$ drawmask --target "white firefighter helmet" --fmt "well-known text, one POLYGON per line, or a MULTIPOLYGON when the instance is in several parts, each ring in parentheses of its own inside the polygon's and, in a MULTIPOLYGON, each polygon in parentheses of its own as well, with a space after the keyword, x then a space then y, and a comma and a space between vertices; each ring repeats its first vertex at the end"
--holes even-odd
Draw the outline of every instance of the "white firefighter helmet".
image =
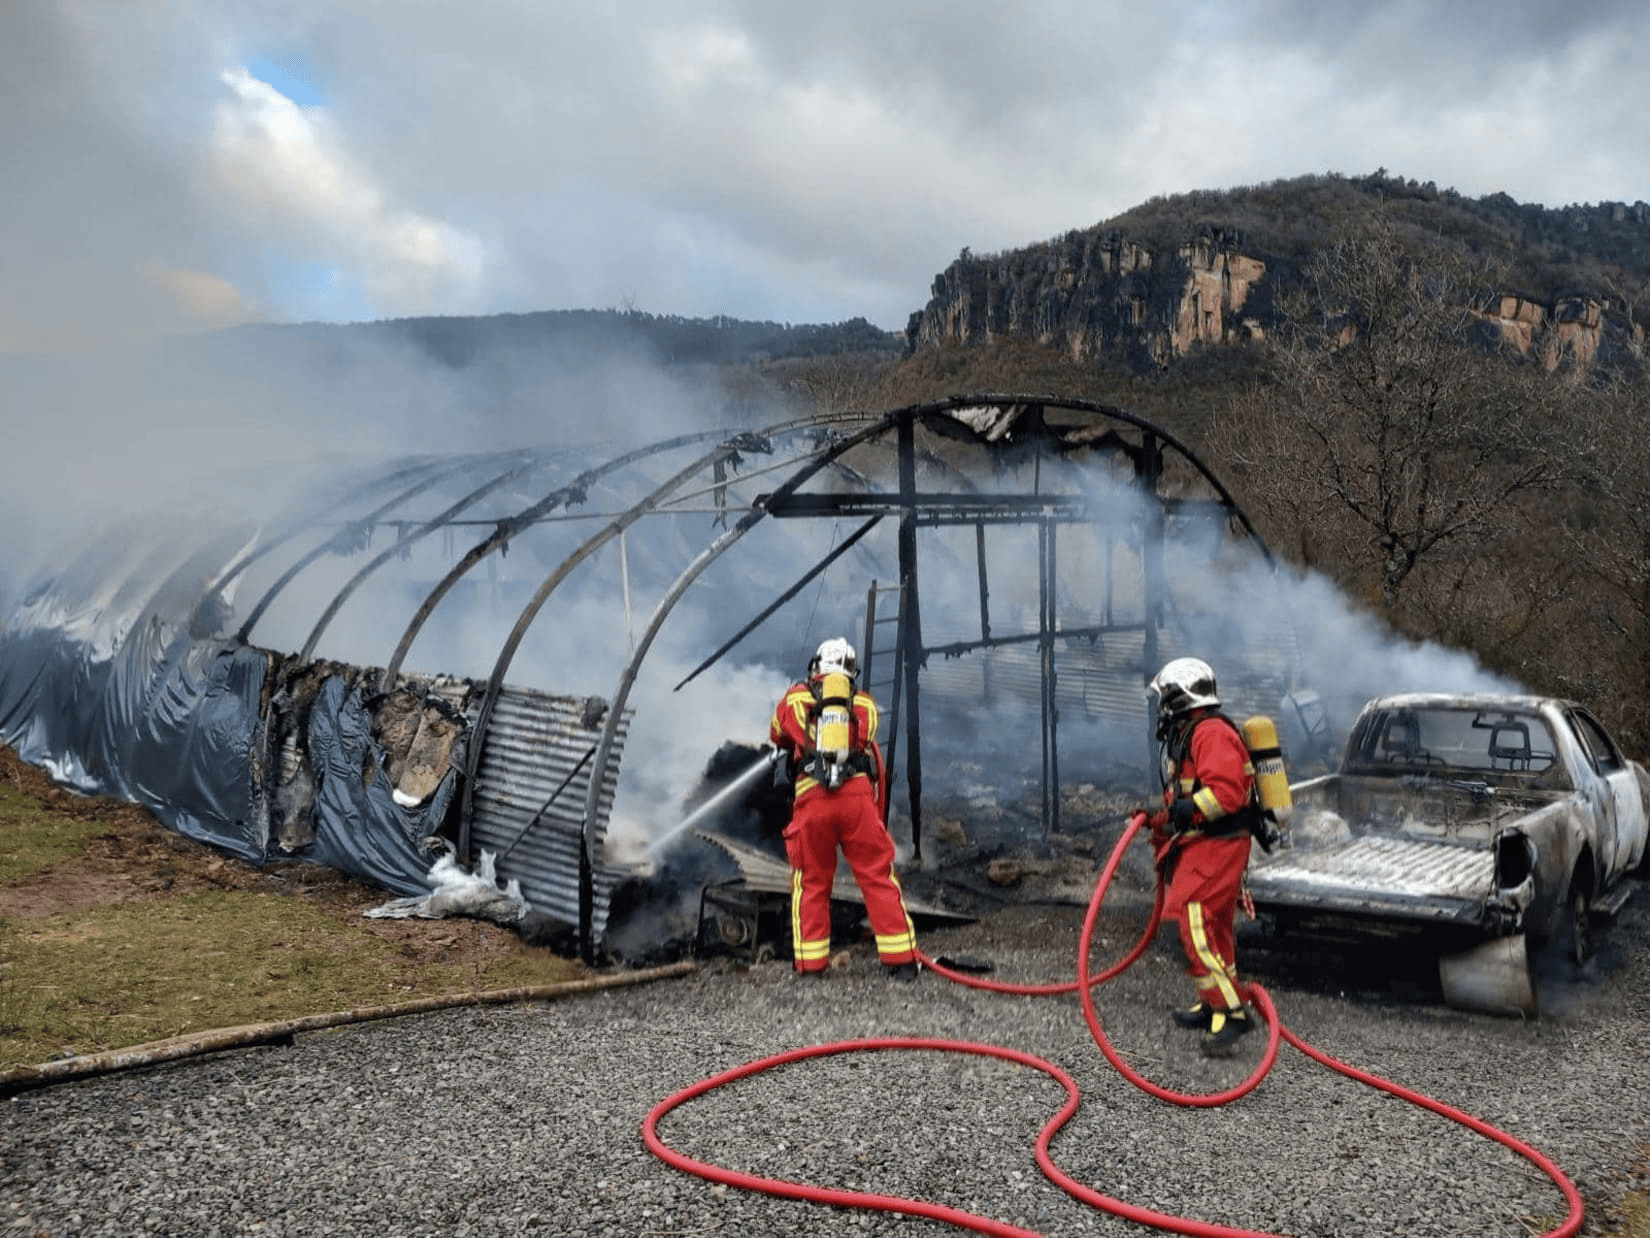
POLYGON ((1218 708, 1220 704, 1214 671, 1206 661, 1192 657, 1181 657, 1166 663, 1149 685, 1149 690, 1158 697, 1159 732, 1197 708, 1218 708))
POLYGON ((853 647, 845 638, 838 637, 828 639, 821 643, 809 667, 810 678, 831 673, 842 673, 852 677, 857 676, 857 656, 853 647))

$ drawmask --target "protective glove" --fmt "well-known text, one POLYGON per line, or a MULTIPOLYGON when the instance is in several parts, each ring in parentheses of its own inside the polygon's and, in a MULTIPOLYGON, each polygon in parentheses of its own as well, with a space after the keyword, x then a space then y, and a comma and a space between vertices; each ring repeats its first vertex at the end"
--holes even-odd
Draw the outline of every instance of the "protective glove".
POLYGON ((1150 812, 1143 808, 1138 810, 1145 815, 1150 834, 1149 841, 1154 854, 1158 860, 1159 866, 1174 837, 1174 833, 1170 828, 1170 819, 1168 811, 1162 807, 1150 812))
POLYGON ((1195 802, 1189 797, 1177 797, 1172 803, 1168 811, 1169 825, 1174 833, 1182 833, 1192 828, 1197 809, 1195 802))

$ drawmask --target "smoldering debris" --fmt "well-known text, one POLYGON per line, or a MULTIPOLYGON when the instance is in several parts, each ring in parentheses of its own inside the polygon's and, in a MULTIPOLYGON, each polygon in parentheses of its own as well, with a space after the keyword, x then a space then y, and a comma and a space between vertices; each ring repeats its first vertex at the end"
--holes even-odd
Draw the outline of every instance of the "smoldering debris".
MULTIPOLYGON (((781 834, 790 817, 791 791, 783 766, 729 795, 725 793, 765 755, 765 746, 728 741, 712 757, 684 810, 715 801, 717 807, 649 865, 638 865, 613 894, 607 948, 615 961, 650 965, 722 949, 757 958, 789 955, 787 859, 781 834), (743 927, 731 936, 725 927, 730 915, 743 927)), ((930 831, 920 857, 914 857, 899 820, 894 823, 902 883, 918 932, 973 919, 1012 903, 1085 904, 1092 893, 1101 862, 1120 833, 1137 788, 1107 790, 1087 783, 1064 790, 1064 830, 1051 836, 1042 832, 1035 792, 1022 804, 1003 797, 933 797, 930 831), (999 879, 1010 869, 1016 877, 1011 883, 999 879)), ((864 906, 854 900, 850 879, 841 876, 833 906, 834 935, 847 941, 863 930, 864 906)), ((1121 884, 1149 901, 1151 861, 1145 857, 1121 874, 1121 884)))
MULTIPOLYGON (((688 831, 675 845, 660 851, 651 864, 637 865, 612 894, 607 949, 616 960, 639 964, 667 963, 696 951, 703 889, 739 878, 739 867, 725 852, 705 844, 688 831)), ((729 740, 708 761, 698 785, 684 803, 685 815, 692 815, 722 795, 724 799, 695 822, 697 827, 740 839, 784 862, 782 831, 790 816, 790 788, 783 780, 765 776, 751 779, 739 794, 724 795, 755 763, 765 763, 765 748, 729 740)))

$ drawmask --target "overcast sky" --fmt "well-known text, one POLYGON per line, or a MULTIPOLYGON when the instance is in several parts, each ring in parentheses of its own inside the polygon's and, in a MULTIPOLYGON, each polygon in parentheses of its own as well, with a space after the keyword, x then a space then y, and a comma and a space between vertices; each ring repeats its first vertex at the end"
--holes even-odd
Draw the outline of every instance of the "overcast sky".
POLYGON ((926 301, 931 280, 963 249, 1010 250, 1099 222, 1151 197, 1326 172, 1388 171, 1476 196, 1499 191, 1542 205, 1650 199, 1650 7, 1641 0, 1200 0, 1196 2, 789 0, 23 0, 0 8, 0 352, 73 352, 123 346, 160 334, 255 320, 329 320, 583 308, 824 323, 860 316, 893 330, 926 301))

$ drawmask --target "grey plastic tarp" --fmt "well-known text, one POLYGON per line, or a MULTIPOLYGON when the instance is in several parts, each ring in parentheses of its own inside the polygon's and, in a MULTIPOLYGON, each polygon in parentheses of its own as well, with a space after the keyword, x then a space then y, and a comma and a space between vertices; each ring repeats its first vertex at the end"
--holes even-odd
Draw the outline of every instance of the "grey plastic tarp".
POLYGON ((17 610, 12 626, 0 635, 0 736, 24 761, 45 768, 60 784, 87 795, 115 796, 141 804, 170 828, 258 865, 274 858, 297 859, 329 866, 400 894, 427 892, 431 858, 419 841, 435 833, 451 800, 457 775, 450 770, 433 795, 410 809, 396 802, 371 730, 372 718, 360 688, 337 675, 324 682, 309 709, 299 745, 312 766, 314 840, 291 852, 271 851, 264 780, 272 769, 259 709, 274 656, 231 640, 193 634, 188 621, 167 618, 148 606, 128 622, 75 623, 91 604, 84 599, 38 594, 17 610))

